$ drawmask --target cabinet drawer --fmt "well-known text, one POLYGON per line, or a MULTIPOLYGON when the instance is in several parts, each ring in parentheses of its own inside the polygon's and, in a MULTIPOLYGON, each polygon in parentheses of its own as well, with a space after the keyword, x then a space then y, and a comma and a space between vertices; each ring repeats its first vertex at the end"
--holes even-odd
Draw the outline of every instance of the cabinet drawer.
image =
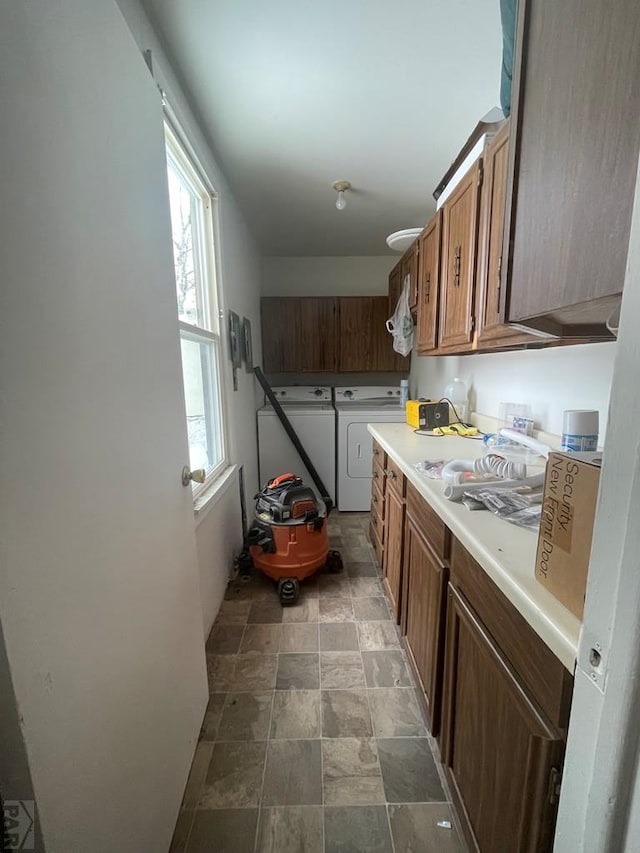
POLYGON ((375 485, 379 489, 381 494, 384 495, 385 487, 385 472, 382 466, 375 463, 373 467, 372 478, 372 490, 375 485))
POLYGON ((386 464, 387 455, 378 443, 373 439, 373 448, 372 453, 373 455, 372 459, 373 459, 372 465, 374 470, 377 465, 384 468, 386 464))
POLYGON ((382 506, 380 502, 374 503, 374 497, 372 494, 372 502, 370 516, 370 523, 375 529, 377 536, 382 544, 384 541, 384 521, 382 515, 382 506))
POLYGON ((373 517, 372 515, 369 528, 370 538, 375 551, 378 564, 378 566, 381 570, 383 559, 383 549, 382 540, 378 533, 373 521, 373 517))
POLYGON ((380 517, 381 521, 384 521, 385 514, 384 499, 381 488, 376 480, 372 480, 371 501, 371 513, 375 512, 380 517))
POLYGON ((461 592, 474 610, 519 677, 552 724, 563 730, 567 728, 573 684, 572 676, 461 544, 453 537, 451 552, 451 582, 455 589, 461 592))
POLYGON ((435 556, 448 563, 450 552, 450 533, 440 518, 427 502, 411 484, 407 482, 407 510, 434 552, 435 556))
POLYGON ((400 498, 404 498, 406 490, 406 480, 404 475, 399 467, 391 457, 387 455, 387 461, 385 469, 387 488, 391 488, 400 498))

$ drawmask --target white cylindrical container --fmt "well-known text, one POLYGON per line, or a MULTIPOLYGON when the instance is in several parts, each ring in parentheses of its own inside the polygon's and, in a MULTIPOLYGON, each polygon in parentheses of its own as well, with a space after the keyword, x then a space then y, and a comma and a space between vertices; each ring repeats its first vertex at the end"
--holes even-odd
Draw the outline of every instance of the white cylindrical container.
POLYGON ((575 451, 597 451, 599 428, 599 412, 595 410, 565 410, 563 417, 563 432, 561 446, 562 450, 575 451))
MULTIPOLYGON (((460 421, 465 422, 468 420, 469 412, 467 388, 465 382, 456 377, 444 388, 444 398, 448 399, 455 409, 460 421)), ((452 418, 455 418, 455 413, 452 411, 452 418)))
POLYGON ((400 404, 404 409, 409 398, 409 386, 408 379, 402 379, 400 382, 400 404))

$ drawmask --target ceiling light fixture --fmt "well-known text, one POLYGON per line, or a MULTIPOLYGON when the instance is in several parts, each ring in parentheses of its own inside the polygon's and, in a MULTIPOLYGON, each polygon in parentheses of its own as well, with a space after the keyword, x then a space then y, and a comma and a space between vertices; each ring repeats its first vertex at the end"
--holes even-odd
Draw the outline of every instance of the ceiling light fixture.
POLYGON ((346 201, 344 193, 351 188, 350 182, 345 180, 338 181, 335 181, 332 185, 333 189, 339 193, 336 202, 336 208, 339 210, 344 210, 346 206, 346 201))

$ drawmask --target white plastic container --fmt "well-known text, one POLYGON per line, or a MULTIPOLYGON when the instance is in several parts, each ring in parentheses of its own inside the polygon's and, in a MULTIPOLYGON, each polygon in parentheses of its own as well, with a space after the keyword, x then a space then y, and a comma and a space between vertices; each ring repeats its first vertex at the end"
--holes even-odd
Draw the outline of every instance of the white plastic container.
POLYGON ((409 388, 408 379, 402 379, 400 382, 400 404, 404 409, 409 398, 409 388))
MULTIPOLYGON (((448 399, 453 405, 460 421, 466 422, 469 416, 468 393, 466 384, 460 379, 456 377, 445 387, 443 397, 448 399)), ((450 416, 455 420, 455 414, 453 411, 450 416)))
POLYGON ((561 449, 569 451, 593 451, 597 450, 599 431, 599 412, 595 410, 565 410, 563 418, 563 431, 561 449))

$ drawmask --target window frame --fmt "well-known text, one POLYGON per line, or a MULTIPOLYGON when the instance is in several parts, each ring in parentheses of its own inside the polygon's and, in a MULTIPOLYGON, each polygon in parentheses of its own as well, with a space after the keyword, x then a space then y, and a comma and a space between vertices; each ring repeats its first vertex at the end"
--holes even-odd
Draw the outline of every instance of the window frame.
MULTIPOLYGON (((220 430, 220 462, 208 470, 204 483, 192 483, 192 496, 195 503, 229 467, 228 434, 225 378, 223 372, 223 354, 225 342, 220 321, 223 316, 220 290, 217 207, 218 197, 187 140, 185 134, 176 128, 175 124, 165 113, 164 123, 165 149, 168 169, 171 160, 171 166, 195 193, 200 201, 196 226, 194 230, 194 263, 196 275, 196 302, 198 318, 203 325, 188 322, 180 318, 177 298, 175 265, 172 252, 172 264, 179 335, 178 339, 211 346, 214 374, 211 378, 209 399, 217 400, 218 416, 212 419, 220 430)), ((185 397, 185 430, 187 428, 185 397)), ((185 386, 183 369, 183 394, 185 386)))

